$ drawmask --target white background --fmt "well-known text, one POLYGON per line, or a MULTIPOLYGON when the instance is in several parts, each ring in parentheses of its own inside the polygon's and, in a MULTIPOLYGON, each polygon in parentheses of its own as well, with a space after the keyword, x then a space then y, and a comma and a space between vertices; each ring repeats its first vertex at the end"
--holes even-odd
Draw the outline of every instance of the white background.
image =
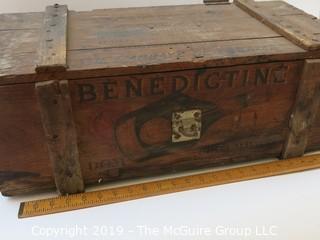
MULTIPOLYGON (((49 5, 55 3, 64 4, 68 4, 69 9, 76 10, 87 10, 103 8, 128 7, 148 6, 169 5, 192 4, 202 3, 202 0, 114 0, 116 1, 108 0, 90 0, 86 1, 82 0, 55 0, 57 1, 49 0, 30 0, 26 1, 20 0, 0 0, 0 12, 21 12, 42 11, 46 5, 49 5)), ((286 1, 318 17, 320 13, 320 4, 319 0, 286 0, 286 1)))
MULTIPOLYGON (((246 239, 299 240, 303 239, 318 240, 320 236, 320 170, 306 172, 214 187, 127 202, 123 203, 42 217, 18 220, 17 214, 20 201, 42 198, 55 195, 47 194, 9 198, 0 197, 0 239, 45 239, 139 239, 246 239), (206 234, 195 236, 185 236, 184 229, 209 231, 206 234), (263 230, 268 236, 257 236, 257 233, 262 235, 263 230), (175 233, 167 231, 171 226, 175 233)), ((68 4, 70 10, 86 10, 100 8, 200 3, 198 0, 150 0, 128 1, 122 0, 112 1, 92 0, 88 1, 72 0, 67 1, 31 0, 0 0, 0 12, 17 12, 42 11, 46 5, 55 3, 68 4)), ((291 3, 318 17, 319 17, 320 2, 316 0, 287 0, 291 3)))

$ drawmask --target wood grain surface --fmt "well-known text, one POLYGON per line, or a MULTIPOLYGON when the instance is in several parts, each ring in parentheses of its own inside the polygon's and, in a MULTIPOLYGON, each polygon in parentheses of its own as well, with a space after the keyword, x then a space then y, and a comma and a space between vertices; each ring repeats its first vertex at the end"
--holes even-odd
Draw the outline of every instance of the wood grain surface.
POLYGON ((41 114, 42 122, 49 154, 49 158, 51 162, 54 177, 57 190, 61 195, 77 193, 85 191, 81 169, 79 162, 79 154, 77 136, 75 125, 73 118, 73 114, 69 92, 68 81, 62 81, 58 82, 54 81, 48 81, 46 82, 41 82, 36 84, 35 89, 36 92, 41 114))
MULTIPOLYGON (((154 74, 144 74, 115 77, 94 78, 71 81, 69 86, 73 112, 78 137, 79 159, 85 184, 94 184, 135 177, 140 177, 191 169, 239 162, 268 157, 279 157, 288 131, 288 119, 295 98, 303 61, 247 65, 229 67, 179 71, 154 74), (201 140, 178 143, 171 143, 171 113, 175 111, 194 108, 203 110, 201 140)), ((2 103, 7 107, 6 111, 2 111, 0 123, 4 130, 0 134, 0 139, 4 144, 0 150, 1 155, 6 157, 6 161, 0 161, 0 167, 4 175, 2 180, 1 189, 4 194, 14 194, 39 190, 37 182, 42 182, 49 188, 54 187, 53 174, 45 145, 46 139, 42 131, 39 107, 34 95, 33 84, 20 84, 1 87, 2 103), (27 174, 18 179, 7 175, 14 168, 27 174), (28 120, 27 124, 25 112, 28 112, 28 120), (16 111, 22 107, 21 111, 16 111)), ((15 177, 19 173, 11 173, 15 177)))
POLYGON ((43 14, 21 14, 17 18, 17 14, 5 14, 0 16, 4 23, 0 28, 1 32, 0 51, 3 57, 0 63, 0 85, 8 84, 63 79, 72 79, 113 75, 134 74, 144 72, 152 72, 180 70, 186 69, 276 61, 285 61, 320 57, 320 52, 310 53, 302 49, 280 35, 233 4, 226 5, 196 5, 98 10, 86 12, 69 12, 68 23, 68 53, 67 51, 69 69, 66 73, 34 74, 34 68, 37 62, 37 49, 39 45, 40 30, 43 20, 43 14), (19 25, 19 31, 15 29, 19 25))
POLYGON ((40 45, 38 51, 38 57, 37 64, 35 70, 37 73, 42 72, 50 72, 65 71, 67 67, 67 45, 68 13, 68 9, 66 5, 54 4, 56 5, 48 6, 47 5, 44 17, 40 35, 40 45))
POLYGON ((290 120, 289 124, 290 130, 288 137, 285 144, 284 150, 282 156, 284 158, 303 156, 305 152, 308 142, 309 135, 311 134, 310 129, 315 123, 315 119, 319 108, 320 98, 320 60, 306 60, 301 79, 300 78, 299 86, 293 110, 290 116, 290 120))
POLYGON ((280 34, 288 38, 289 40, 307 50, 320 50, 320 36, 319 21, 316 17, 306 14, 302 11, 281 1, 263 2, 257 2, 253 0, 235 0, 235 4, 247 12, 252 16, 256 18, 261 21, 280 34))
MULTIPOLYGON (((13 195, 55 188, 55 171, 47 147, 48 135, 43 129, 43 113, 49 109, 43 106, 37 97, 35 85, 39 86, 49 80, 60 84, 65 80, 69 81, 70 107, 77 137, 70 142, 79 150, 79 161, 85 185, 141 177, 192 169, 249 161, 255 159, 280 156, 290 130, 289 121, 300 85, 305 59, 320 59, 320 51, 303 49, 300 44, 251 15, 234 4, 210 5, 198 5, 99 10, 87 12, 69 12, 67 28, 67 70, 62 72, 44 72, 34 73, 44 13, 12 14, 0 15, 1 24, 0 29, 0 157, 0 189, 3 195, 13 195), (181 142, 172 142, 172 113, 190 110, 201 111, 201 139, 181 142)), ((287 4, 275 3, 260 3, 279 17, 283 15, 286 20, 290 19, 290 25, 314 34, 319 22, 287 4)), ((306 150, 319 149, 320 122, 318 113, 315 123, 310 128, 310 137, 306 150)))

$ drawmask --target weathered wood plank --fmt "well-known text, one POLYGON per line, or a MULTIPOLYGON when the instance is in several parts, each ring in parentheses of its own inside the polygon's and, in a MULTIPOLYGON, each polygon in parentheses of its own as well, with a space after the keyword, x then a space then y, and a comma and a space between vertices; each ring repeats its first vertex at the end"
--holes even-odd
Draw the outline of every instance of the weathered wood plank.
POLYGON ((15 85, 0 86, 0 124, 1 128, 0 135, 0 191, 6 195, 12 195, 24 192, 34 191, 39 187, 47 190, 49 185, 54 186, 54 181, 52 175, 52 171, 50 167, 50 162, 48 158, 48 153, 43 132, 39 108, 37 107, 34 84, 19 84, 15 85), (50 184, 44 179, 52 179, 50 184))
POLYGON ((33 76, 33 60, 34 53, 21 53, 19 58, 11 58, 7 59, 12 68, 5 68, 0 71, 0 84, 10 84, 26 82, 35 82, 49 80, 53 78, 58 79, 73 79, 104 76, 112 76, 141 73, 160 72, 208 67, 219 67, 227 65, 233 65, 268 62, 275 61, 284 61, 304 59, 307 57, 320 57, 320 54, 309 54, 304 50, 291 43, 283 37, 279 38, 255 39, 201 43, 181 44, 176 44, 161 46, 148 46, 124 48, 91 49, 85 50, 76 50, 68 51, 68 63, 69 67, 67 72, 57 72, 53 75, 43 75, 33 76), (16 75, 24 72, 29 73, 29 75, 16 75), (19 66, 23 67, 21 70, 19 66))
POLYGON ((17 75, 25 73, 30 73, 34 72, 34 66, 36 63, 35 59, 36 59, 37 43, 39 39, 39 30, 35 29, 30 30, 8 31, 4 31, 0 32, 0 76, 11 74, 17 75))
POLYGON ((282 158, 286 158, 302 156, 304 153, 308 143, 308 138, 310 129, 313 125, 319 108, 320 102, 320 60, 306 60, 301 80, 300 80, 298 92, 296 97, 296 101, 290 118, 290 131, 283 149, 282 158))
POLYGON ((316 18, 306 14, 302 14, 298 11, 288 4, 284 2, 270 2, 266 3, 256 2, 253 0, 235 0, 234 3, 249 14, 262 22, 278 33, 286 37, 291 41, 303 48, 307 50, 320 50, 320 23, 316 18), (288 10, 284 15, 284 9, 288 10), (289 13, 291 10, 292 14, 289 13), (291 15, 294 14, 295 16, 291 15))
POLYGON ((229 0, 203 0, 203 3, 207 5, 220 4, 230 4, 229 0))
POLYGON ((1 24, 0 27, 0 31, 11 31, 22 30, 33 29, 37 29, 41 28, 42 24, 43 15, 45 15, 41 12, 32 12, 28 13, 18 13, 0 14, 0 20, 1 24))
POLYGON ((242 39, 254 39, 272 37, 279 37, 280 35, 250 16, 234 5, 229 4, 216 6, 208 5, 198 5, 167 7, 159 7, 154 10, 147 8, 136 9, 110 10, 103 11, 96 15, 95 11, 91 12, 70 12, 69 21, 69 29, 71 37, 68 41, 68 50, 99 48, 109 48, 114 47, 118 48, 138 46, 163 45, 179 43, 226 41, 242 39), (151 16, 150 12, 155 12, 151 16))
POLYGON ((46 135, 49 154, 53 167, 54 176, 57 189, 60 194, 68 194, 82 192, 84 191, 84 184, 80 165, 78 160, 79 156, 77 142, 77 135, 74 123, 70 96, 69 94, 68 81, 62 81, 58 82, 54 81, 36 83, 36 91, 40 107, 43 126, 46 135))
POLYGON ((0 174, 0 181, 1 183, 0 188, 2 196, 14 196, 18 195, 34 193, 38 193, 42 191, 46 191, 50 190, 54 191, 56 187, 55 186, 53 178, 51 177, 44 176, 38 173, 26 172, 21 171, 21 172, 17 171, 7 170, 5 174, 13 177, 11 179, 6 176, 1 177, 1 171, 0 174))
POLYGON ((76 70, 99 69, 107 68, 105 75, 125 74, 132 68, 138 69, 136 72, 161 71, 170 71, 180 69, 189 69, 203 67, 212 67, 245 63, 269 62, 275 59, 279 60, 287 57, 293 59, 303 58, 306 55, 304 50, 292 44, 283 37, 275 38, 255 39, 224 41, 196 43, 191 43, 143 46, 120 48, 93 49, 83 50, 75 50, 67 52, 70 57, 69 65, 71 69, 76 70), (122 68, 118 72, 116 68, 122 68))
POLYGON ((40 72, 65 71, 67 67, 67 55, 66 57, 67 49, 67 24, 68 10, 66 5, 60 5, 56 4, 53 6, 48 6, 45 13, 43 26, 41 34, 40 45, 38 55, 39 60, 35 70, 39 73, 40 72))

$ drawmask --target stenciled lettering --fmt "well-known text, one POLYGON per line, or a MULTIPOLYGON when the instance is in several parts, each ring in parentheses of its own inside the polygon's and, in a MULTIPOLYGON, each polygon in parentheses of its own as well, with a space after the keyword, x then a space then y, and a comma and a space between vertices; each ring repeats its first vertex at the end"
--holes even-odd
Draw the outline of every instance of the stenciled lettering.
POLYGON ((183 76, 174 76, 172 79, 172 92, 181 92, 185 90, 188 86, 189 81, 187 77, 183 76))
POLYGON ((142 96, 142 80, 140 79, 135 79, 131 80, 126 80, 126 97, 142 96))
POLYGON ((118 99, 142 97, 155 96, 163 96, 172 94, 178 92, 182 92, 215 91, 219 89, 232 88, 263 87, 267 85, 286 84, 289 68, 288 64, 271 64, 261 67, 248 66, 247 68, 241 68, 207 69, 202 69, 177 72, 173 74, 164 73, 155 75, 149 74, 138 76, 131 76, 116 78, 102 79, 93 83, 82 83, 78 84, 78 98, 80 103, 87 102, 114 100, 118 99))
POLYGON ((117 83, 118 82, 109 80, 104 82, 103 81, 104 89, 104 99, 114 99, 118 97, 117 92, 116 94, 116 89, 117 83))
POLYGON ((257 69, 256 72, 256 85, 263 84, 267 84, 268 82, 268 78, 270 70, 269 68, 264 68, 266 69, 257 69))
POLYGON ((150 94, 153 95, 162 95, 164 94, 164 90, 162 89, 164 78, 162 77, 158 77, 150 79, 150 94))
POLYGON ((207 76, 207 78, 205 78, 205 84, 206 88, 210 89, 214 89, 219 88, 220 84, 219 82, 220 74, 219 72, 215 72, 207 76))
POLYGON ((96 99, 96 91, 94 85, 90 84, 78 84, 78 93, 80 97, 80 102, 91 101, 97 100, 96 99))

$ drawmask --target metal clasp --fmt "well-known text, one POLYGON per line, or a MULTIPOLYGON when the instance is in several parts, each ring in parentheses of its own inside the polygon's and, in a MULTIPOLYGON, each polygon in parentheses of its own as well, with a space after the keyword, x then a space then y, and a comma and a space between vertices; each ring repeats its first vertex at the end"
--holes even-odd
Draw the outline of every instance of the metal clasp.
POLYGON ((190 110, 177 112, 173 112, 172 117, 172 142, 180 142, 193 140, 200 139, 201 135, 201 110, 197 109, 193 109, 195 110, 190 110))

